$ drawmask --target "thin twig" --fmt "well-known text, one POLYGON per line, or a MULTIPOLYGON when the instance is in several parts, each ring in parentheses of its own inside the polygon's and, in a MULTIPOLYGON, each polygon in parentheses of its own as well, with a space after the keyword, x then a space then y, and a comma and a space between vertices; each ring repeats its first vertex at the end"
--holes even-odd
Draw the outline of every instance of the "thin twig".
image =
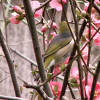
POLYGON ((73 99, 77 99, 76 98, 70 85, 68 81, 68 87, 70 91, 71 95, 73 99))
POLYGON ((100 70, 100 61, 99 61, 97 66, 93 80, 91 92, 90 96, 90 100, 93 100, 95 91, 96 84, 99 76, 100 70))
POLYGON ((11 48, 9 49, 14 52, 16 54, 30 63, 36 67, 37 67, 37 65, 35 61, 33 61, 29 58, 25 56, 21 53, 18 51, 11 48))
POLYGON ((8 96, 0 95, 0 99, 13 100, 27 100, 25 99, 16 97, 8 96))
POLYGON ((36 11, 42 8, 48 4, 51 0, 46 0, 41 6, 35 9, 35 11, 36 11))
POLYGON ((19 77, 20 80, 24 83, 24 87, 28 88, 35 89, 43 99, 44 100, 53 100, 53 98, 48 97, 45 92, 41 89, 42 88, 38 86, 40 85, 36 86, 38 85, 32 85, 28 83, 19 77))
POLYGON ((24 82, 24 87, 34 89, 38 92, 43 99, 43 100, 50 100, 48 99, 47 99, 46 94, 45 95, 42 89, 41 90, 38 86, 27 84, 29 83, 24 82))

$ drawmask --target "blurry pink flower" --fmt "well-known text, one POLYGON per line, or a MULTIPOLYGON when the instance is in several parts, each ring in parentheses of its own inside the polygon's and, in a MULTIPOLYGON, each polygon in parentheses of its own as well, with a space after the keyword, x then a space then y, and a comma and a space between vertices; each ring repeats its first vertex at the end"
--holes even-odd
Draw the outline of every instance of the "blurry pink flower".
MULTIPOLYGON (((86 95, 88 99, 89 100, 90 98, 91 88, 93 80, 92 78, 88 77, 88 81, 86 87, 85 84, 85 77, 82 82, 84 92, 83 90, 84 94, 85 97, 85 93, 86 91, 86 95)), ((100 83, 98 82, 97 82, 95 90, 94 99, 92 100, 100 100, 100 83)))
POLYGON ((57 28, 57 24, 54 22, 53 21, 52 28, 55 29, 57 28))
POLYGON ((57 98, 55 99, 58 100, 59 100, 60 95, 62 87, 62 84, 60 82, 50 81, 50 86, 53 93, 57 98))
POLYGON ((52 40, 56 35, 56 34, 57 33, 54 32, 50 33, 50 38, 48 39, 49 38, 45 38, 45 42, 46 44, 49 43, 50 44, 52 40))
POLYGON ((13 10, 18 13, 22 13, 23 11, 19 6, 15 5, 14 7, 13 5, 13 10))
MULTIPOLYGON (((32 10, 34 10, 38 8, 39 6, 40 8, 40 2, 38 1, 32 1, 30 2, 31 4, 32 10)), ((40 9, 36 11, 34 15, 35 18, 40 17, 38 16, 42 15, 43 10, 41 9, 40 9)))
POLYGON ((82 52, 82 56, 85 62, 87 62, 88 58, 88 47, 86 46, 82 52))
MULTIPOLYGON (((60 3, 62 1, 57 0, 52 0, 49 5, 50 5, 51 8, 55 8, 57 11, 61 11, 62 9, 62 4, 60 3)), ((65 4, 67 1, 66 0, 62 0, 63 3, 65 4)))
MULTIPOLYGON (((99 33, 96 33, 96 30, 91 27, 91 37, 94 36, 93 38, 94 43, 98 46, 100 46, 100 34, 99 33), (95 37, 94 34, 95 34, 95 37), (95 33, 96 33, 96 34, 95 33)), ((86 32, 84 34, 86 38, 86 39, 88 41, 89 29, 87 28, 86 32)), ((83 57, 86 52, 86 48, 84 53, 84 50, 83 50, 83 57)), ((98 24, 95 23, 98 27, 100 27, 99 25, 99 21, 98 24)), ((85 58, 87 58, 87 56, 86 56, 87 54, 85 55, 85 58)))
POLYGON ((93 37, 94 43, 98 46, 100 46, 100 34, 98 32, 94 38, 93 37))
POLYGON ((66 65, 67 65, 69 61, 69 57, 67 57, 64 63, 66 65))
POLYGON ((100 83, 98 82, 97 82, 95 90, 94 99, 95 100, 100 100, 100 83))
MULTIPOLYGON (((87 11, 89 4, 89 2, 85 2, 87 3, 83 3, 85 4, 84 7, 84 11, 87 11)), ((96 4, 100 4, 100 0, 96 0, 94 1, 96 4)))
POLYGON ((48 28, 47 25, 43 25, 41 29, 41 32, 46 32, 48 28))
POLYGON ((71 70, 70 77, 76 79, 78 82, 79 78, 79 72, 77 67, 73 67, 71 70))
POLYGON ((54 32, 51 33, 52 39, 56 36, 56 33, 54 32))
POLYGON ((56 74, 60 73, 60 67, 58 66, 56 66, 53 71, 53 75, 58 75, 56 74))
POLYGON ((18 19, 19 17, 19 15, 15 15, 17 16, 13 16, 9 19, 12 24, 19 24, 20 20, 18 19))
POLYGON ((87 3, 83 3, 85 4, 84 7, 84 11, 87 11, 89 5, 88 1, 87 3))
POLYGON ((100 4, 100 0, 95 0, 96 5, 97 4, 100 4))
POLYGON ((99 28, 100 26, 100 20, 94 19, 94 21, 93 21, 95 25, 95 26, 99 28))
POLYGON ((63 3, 66 4, 67 0, 62 0, 63 3))

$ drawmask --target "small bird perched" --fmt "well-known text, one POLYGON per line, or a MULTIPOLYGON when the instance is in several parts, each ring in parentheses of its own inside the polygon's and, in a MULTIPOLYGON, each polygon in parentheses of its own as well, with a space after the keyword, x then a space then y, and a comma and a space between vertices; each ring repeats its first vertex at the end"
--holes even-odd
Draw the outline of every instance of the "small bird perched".
POLYGON ((62 21, 60 24, 59 29, 59 34, 56 35, 51 42, 48 47, 46 53, 45 51, 44 60, 45 58, 44 64, 45 68, 51 68, 49 67, 55 66, 62 63, 62 61, 63 63, 66 57, 67 54, 68 56, 68 54, 71 50, 73 46, 74 42, 71 35, 66 21, 62 21))

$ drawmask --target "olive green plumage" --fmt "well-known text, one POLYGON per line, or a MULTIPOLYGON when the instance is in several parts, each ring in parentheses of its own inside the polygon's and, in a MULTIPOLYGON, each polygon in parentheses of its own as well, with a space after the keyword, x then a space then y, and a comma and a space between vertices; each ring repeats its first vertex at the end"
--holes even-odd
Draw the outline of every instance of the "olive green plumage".
POLYGON ((64 21, 60 23, 59 32, 60 33, 56 35, 49 45, 47 50, 44 56, 45 61, 44 64, 45 68, 50 67, 54 65, 56 65, 60 63, 60 61, 61 63, 63 59, 66 54, 70 51, 72 47, 71 42, 72 38, 70 33, 69 30, 69 29, 66 22, 64 21))

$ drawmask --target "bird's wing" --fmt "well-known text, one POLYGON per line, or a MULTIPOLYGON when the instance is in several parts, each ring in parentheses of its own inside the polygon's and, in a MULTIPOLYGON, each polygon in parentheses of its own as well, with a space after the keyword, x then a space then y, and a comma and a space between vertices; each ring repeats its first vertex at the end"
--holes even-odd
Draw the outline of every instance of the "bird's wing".
POLYGON ((65 46, 69 43, 70 43, 70 42, 72 39, 72 37, 70 37, 67 39, 65 38, 60 40, 56 42, 54 42, 52 41, 47 50, 44 56, 44 58, 45 58, 56 53, 57 51, 65 46))

